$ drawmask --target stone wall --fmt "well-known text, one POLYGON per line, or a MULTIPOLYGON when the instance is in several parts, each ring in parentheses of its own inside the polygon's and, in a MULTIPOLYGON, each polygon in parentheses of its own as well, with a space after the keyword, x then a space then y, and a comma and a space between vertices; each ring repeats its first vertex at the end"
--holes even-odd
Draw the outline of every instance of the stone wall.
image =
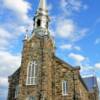
POLYGON ((43 96, 45 99, 46 100, 75 100, 73 99, 82 100, 89 100, 88 97, 88 93, 82 81, 79 76, 79 69, 76 69, 71 66, 58 58, 54 56, 54 49, 52 41, 50 37, 45 37, 44 39, 36 36, 34 36, 29 40, 25 40, 22 54, 22 60, 21 64, 20 73, 15 74, 10 77, 9 80, 9 93, 8 100, 15 100, 14 97, 15 88, 16 84, 19 84, 19 94, 16 100, 24 100, 29 96, 35 96, 36 100, 40 100, 43 96), (27 74, 27 70, 28 64, 31 60, 35 60, 37 63, 37 81, 37 85, 28 85, 26 84, 27 74), (65 80, 66 80, 68 85, 68 92, 66 96, 63 96, 62 93, 62 81, 65 80))
POLYGON ((78 91, 79 100, 92 100, 90 99, 89 98, 89 94, 87 88, 82 79, 80 76, 79 74, 79 77, 77 81, 78 86, 77 84, 76 88, 78 91))
POLYGON ((18 86, 19 82, 19 78, 20 72, 20 68, 11 76, 9 76, 9 81, 8 79, 9 83, 8 95, 8 99, 6 100, 15 100, 15 88, 17 84, 18 86))
POLYGON ((52 100, 52 72, 53 68, 52 70, 53 54, 53 49, 52 49, 53 47, 51 39, 49 37, 45 37, 43 40, 43 38, 41 39, 38 37, 35 36, 28 41, 24 41, 24 46, 22 58, 21 69, 20 77, 19 81, 20 87, 20 91, 19 95, 18 100, 24 100, 29 96, 34 96, 38 99, 44 96, 49 100, 49 99, 52 100), (38 70, 37 74, 38 73, 37 77, 38 81, 37 79, 37 85, 31 86, 26 85, 27 74, 27 70, 28 64, 31 60, 35 60, 36 61, 38 65, 37 68, 38 66, 38 70))

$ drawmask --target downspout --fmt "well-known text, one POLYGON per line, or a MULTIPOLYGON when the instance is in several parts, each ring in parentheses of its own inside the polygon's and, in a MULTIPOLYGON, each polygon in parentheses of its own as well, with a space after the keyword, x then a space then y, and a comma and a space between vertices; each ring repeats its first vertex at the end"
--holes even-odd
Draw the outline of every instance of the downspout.
POLYGON ((73 92, 73 100, 76 100, 76 90, 75 85, 75 81, 74 70, 73 72, 73 83, 74 87, 73 92))

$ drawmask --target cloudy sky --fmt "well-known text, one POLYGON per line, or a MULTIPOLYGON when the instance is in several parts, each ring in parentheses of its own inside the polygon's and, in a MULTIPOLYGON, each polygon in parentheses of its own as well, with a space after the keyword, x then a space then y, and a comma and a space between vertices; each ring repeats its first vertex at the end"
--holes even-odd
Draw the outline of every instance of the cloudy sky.
MULTIPOLYGON (((51 18, 50 27, 51 34, 54 38, 55 39, 56 51, 56 55, 70 64, 74 66, 80 65, 81 67, 81 72, 82 76, 86 76, 95 75, 97 76, 98 82, 100 85, 100 1, 98 0, 48 0, 48 4, 49 14, 51 18)), ((0 0, 0 59, 0 100, 6 100, 7 96, 8 81, 7 77, 13 73, 20 65, 21 59, 21 55, 23 43, 23 41, 25 34, 25 33, 28 28, 28 33, 30 36, 33 26, 33 22, 32 20, 38 6, 39 0, 0 0)))

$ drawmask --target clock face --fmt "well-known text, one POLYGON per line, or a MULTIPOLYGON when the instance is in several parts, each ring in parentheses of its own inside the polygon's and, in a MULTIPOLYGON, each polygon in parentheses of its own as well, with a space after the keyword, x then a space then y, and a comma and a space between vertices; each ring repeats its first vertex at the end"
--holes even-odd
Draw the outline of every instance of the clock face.
POLYGON ((45 32, 44 35, 48 35, 48 32, 45 32))
POLYGON ((41 36, 45 35, 44 34, 44 32, 41 31, 37 33, 40 35, 41 36))
POLYGON ((49 35, 48 34, 47 32, 43 32, 41 31, 37 33, 41 36, 49 35))
POLYGON ((39 28, 35 30, 35 33, 40 36, 45 36, 49 34, 49 32, 45 29, 39 28))

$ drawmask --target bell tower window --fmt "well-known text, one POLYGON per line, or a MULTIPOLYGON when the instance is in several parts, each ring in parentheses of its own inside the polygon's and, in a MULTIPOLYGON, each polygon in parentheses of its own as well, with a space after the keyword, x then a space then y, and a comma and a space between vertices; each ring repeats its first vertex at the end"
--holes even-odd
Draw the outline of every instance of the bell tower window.
POLYGON ((39 18, 37 21, 37 27, 40 27, 41 23, 41 20, 39 18))
POLYGON ((46 26, 48 29, 48 23, 47 21, 46 26))

